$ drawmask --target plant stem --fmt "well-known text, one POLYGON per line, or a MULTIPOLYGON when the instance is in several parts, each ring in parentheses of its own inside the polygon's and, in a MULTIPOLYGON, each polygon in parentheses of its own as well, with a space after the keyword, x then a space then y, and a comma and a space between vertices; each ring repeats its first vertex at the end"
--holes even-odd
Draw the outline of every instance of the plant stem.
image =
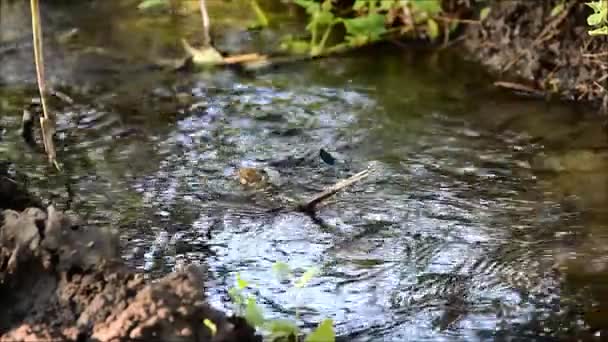
POLYGON ((37 82, 43 114, 44 115, 40 118, 42 137, 46 153, 47 153, 49 161, 59 170, 59 166, 56 160, 56 153, 53 141, 53 137, 55 130, 53 117, 47 108, 46 99, 46 90, 43 54, 41 21, 40 17, 39 0, 30 0, 31 13, 32 17, 32 27, 34 55, 36 70, 37 82))
POLYGON ((320 43, 318 47, 318 54, 324 53, 323 52, 324 48, 328 38, 330 34, 332 29, 333 29, 334 23, 330 23, 327 27, 324 33, 320 43))
POLYGON ((311 27, 311 43, 310 41, 311 52, 317 45, 317 35, 318 25, 316 16, 319 14, 315 13, 312 18, 311 27))

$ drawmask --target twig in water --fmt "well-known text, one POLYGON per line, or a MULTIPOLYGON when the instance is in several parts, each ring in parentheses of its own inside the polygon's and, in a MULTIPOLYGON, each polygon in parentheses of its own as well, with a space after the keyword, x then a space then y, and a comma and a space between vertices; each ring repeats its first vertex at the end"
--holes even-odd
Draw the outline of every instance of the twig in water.
POLYGON ((315 195, 310 199, 298 205, 298 210, 306 212, 313 212, 316 206, 323 201, 330 197, 334 195, 341 190, 352 185, 357 182, 365 178, 369 175, 370 171, 369 168, 346 179, 340 181, 334 185, 319 193, 315 195))

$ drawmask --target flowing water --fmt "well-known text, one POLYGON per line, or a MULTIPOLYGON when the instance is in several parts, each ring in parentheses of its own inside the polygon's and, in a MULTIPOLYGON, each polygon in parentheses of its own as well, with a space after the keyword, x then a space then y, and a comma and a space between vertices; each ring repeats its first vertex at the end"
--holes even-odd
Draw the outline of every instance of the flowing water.
MULTIPOLYGON (((498 340, 600 338, 606 327, 606 245, 608 217, 606 137, 596 118, 579 107, 520 99, 490 89, 478 66, 467 63, 451 52, 435 54, 392 47, 256 72, 217 70, 191 75, 152 71, 116 62, 107 68, 87 58, 50 72, 67 83, 85 80, 73 94, 74 104, 60 103, 58 145, 65 172, 60 176, 46 166, 44 156, 28 149, 18 136, 21 109, 34 93, 27 72, 6 71, 0 91, 1 158, 13 161, 16 174, 28 176, 30 187, 63 208, 71 208, 93 225, 118 227, 121 234, 125 261, 154 278, 187 264, 200 264, 208 270, 207 295, 214 306, 231 310, 228 292, 238 274, 252 284, 252 290, 268 318, 296 318, 307 330, 325 318, 333 318, 339 338, 346 341, 498 340), (271 211, 277 204, 276 192, 302 199, 369 166, 373 174, 322 206, 315 217, 288 210, 271 211), (243 188, 234 174, 242 166, 265 168, 272 177, 275 195, 243 188), (320 272, 300 290, 274 276, 273 264, 287 262, 297 276, 313 266, 320 272), (319 158, 321 148, 337 159, 332 165, 319 158)), ((126 46, 100 37, 98 44, 126 46)))

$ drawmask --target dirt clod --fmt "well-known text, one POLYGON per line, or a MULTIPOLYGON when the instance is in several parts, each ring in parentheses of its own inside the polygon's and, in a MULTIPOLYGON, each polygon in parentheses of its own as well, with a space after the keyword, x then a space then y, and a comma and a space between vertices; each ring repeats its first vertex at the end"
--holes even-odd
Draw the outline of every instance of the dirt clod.
POLYGON ((0 334, 0 341, 185 341, 261 341, 255 330, 240 319, 227 317, 207 304, 204 297, 204 273, 196 267, 189 267, 165 277, 154 283, 148 283, 143 276, 127 268, 120 260, 117 239, 114 231, 89 228, 51 206, 45 209, 32 207, 22 210, 4 210, 0 236, 0 334), (210 320, 218 328, 215 336, 203 323, 204 318, 210 320))

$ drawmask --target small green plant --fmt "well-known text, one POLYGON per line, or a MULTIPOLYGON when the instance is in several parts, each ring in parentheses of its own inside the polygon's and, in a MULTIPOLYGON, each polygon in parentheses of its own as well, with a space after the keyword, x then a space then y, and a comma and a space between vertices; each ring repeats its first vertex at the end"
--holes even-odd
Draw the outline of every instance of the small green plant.
POLYGON ((588 31, 589 35, 608 35, 608 0, 596 0, 591 2, 586 3, 586 5, 593 9, 594 13, 589 15, 587 18, 587 22, 589 26, 594 28, 588 31))
POLYGON ((442 11, 441 0, 355 0, 349 8, 336 8, 338 2, 334 0, 292 0, 295 4, 303 8, 308 16, 308 24, 305 29, 310 33, 310 40, 295 40, 291 37, 286 37, 283 47, 295 53, 307 53, 312 56, 316 56, 345 49, 358 47, 384 39, 391 35, 422 34, 433 41, 440 36, 440 27, 435 18, 442 11), (342 25, 345 33, 342 41, 331 47, 327 47, 328 40, 333 30, 337 25, 342 25))
MULTIPOLYGON (((296 339, 300 332, 295 322, 287 320, 265 320, 262 310, 257 304, 254 296, 250 295, 246 296, 243 291, 251 285, 247 281, 242 279, 238 273, 235 287, 229 289, 228 293, 236 308, 236 314, 245 318, 249 324, 267 334, 270 341, 288 341, 292 339, 296 339)), ((295 288, 303 288, 310 282, 317 272, 317 268, 311 268, 298 278, 293 278, 293 273, 287 264, 278 262, 273 265, 273 272, 282 280, 289 280, 295 288)), ((331 342, 335 341, 335 333, 333 327, 333 321, 330 319, 325 319, 320 323, 318 327, 305 338, 304 342, 331 342)), ((296 309, 296 318, 300 317, 296 309)), ((206 323, 211 330, 214 330, 206 323)))

